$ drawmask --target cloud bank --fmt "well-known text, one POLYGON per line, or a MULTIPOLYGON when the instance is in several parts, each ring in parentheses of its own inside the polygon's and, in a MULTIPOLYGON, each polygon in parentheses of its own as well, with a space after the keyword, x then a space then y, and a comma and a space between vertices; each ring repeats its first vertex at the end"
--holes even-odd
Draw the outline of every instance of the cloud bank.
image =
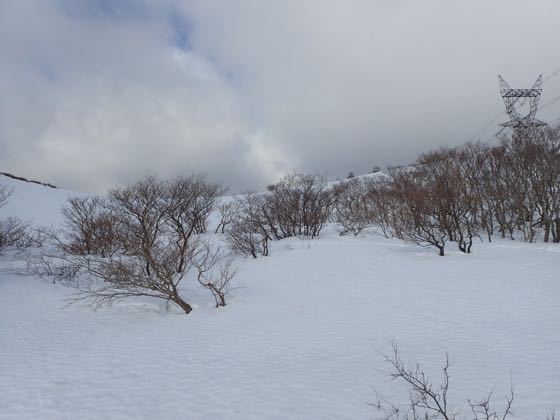
MULTIPOLYGON (((427 148, 464 143, 503 110, 495 76, 501 72, 512 86, 529 87, 540 72, 549 75, 560 67, 555 44, 558 34, 555 19, 560 10, 558 2, 509 0, 483 1, 430 0, 421 2, 400 0, 354 1, 252 1, 6 0, 0 6, 0 166, 2 170, 57 183, 67 188, 101 191, 153 172, 167 177, 180 173, 204 172, 232 187, 232 191, 261 187, 290 171, 325 171, 333 177, 368 171, 373 167, 405 163, 427 148)), ((543 103, 560 94, 560 76, 550 78, 544 87, 543 103)), ((550 105, 539 116, 547 121, 560 116, 560 105, 550 105)), ((494 126, 479 135, 483 139, 493 137, 494 126)))

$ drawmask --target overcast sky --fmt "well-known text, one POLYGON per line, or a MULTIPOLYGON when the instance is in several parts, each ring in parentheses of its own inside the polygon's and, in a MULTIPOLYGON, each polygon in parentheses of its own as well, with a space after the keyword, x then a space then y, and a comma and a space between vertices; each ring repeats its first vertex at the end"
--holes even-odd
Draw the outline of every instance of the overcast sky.
MULTIPOLYGON (((530 87, 541 72, 546 78, 560 69, 559 0, 365 0, 361 1, 235 0, 0 0, 0 170, 48 181, 70 189, 96 192, 152 173, 163 177, 202 171, 232 187, 232 191, 263 187, 289 171, 325 172, 332 178, 371 171, 372 167, 408 163, 420 152, 443 145, 455 145, 467 141, 505 109, 498 92, 497 74, 501 74, 514 87, 530 87)), ((544 83, 543 105, 560 95, 560 73, 544 83)), ((537 117, 549 121, 560 117, 560 100, 544 109, 537 117)), ((476 137, 491 140, 504 116, 476 137)))

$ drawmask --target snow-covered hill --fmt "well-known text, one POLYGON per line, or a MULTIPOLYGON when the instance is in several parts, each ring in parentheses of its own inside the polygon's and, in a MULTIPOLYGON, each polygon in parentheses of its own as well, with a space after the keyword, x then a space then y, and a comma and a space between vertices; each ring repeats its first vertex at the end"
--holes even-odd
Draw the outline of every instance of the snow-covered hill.
POLYGON ((69 196, 77 194, 60 189, 57 189, 35 183, 18 180, 0 174, 0 185, 5 185, 13 192, 6 205, 0 209, 0 217, 17 216, 23 220, 31 222, 36 225, 47 226, 60 224, 62 220, 60 209, 62 205, 69 196))
MULTIPOLYGON (((229 306, 218 310, 192 283, 184 286, 196 309, 189 316, 165 309, 156 301, 123 302, 96 312, 83 305, 65 306, 65 299, 73 291, 61 285, 10 273, 9 269, 25 263, 11 253, 0 258, 0 419, 96 419, 101 418, 188 419, 376 419, 378 412, 366 403, 374 400, 373 386, 391 400, 406 401, 406 390, 379 373, 384 367, 381 353, 389 351, 388 339, 398 339, 405 357, 423 362, 430 373, 437 375, 444 345, 452 353, 451 400, 459 408, 466 398, 482 398, 493 386, 498 404, 509 389, 511 374, 516 392, 515 413, 517 419, 544 418, 547 408, 560 407, 560 283, 557 272, 560 256, 559 245, 527 244, 510 241, 478 244, 470 256, 451 251, 445 259, 400 241, 369 235, 357 238, 340 237, 330 228, 317 241, 290 239, 274 243, 270 257, 241 260, 236 289, 229 306)), ((69 192, 1 178, 0 182, 15 187, 9 204, 0 210, 0 216, 15 215, 45 225, 61 223, 59 209, 69 192)))

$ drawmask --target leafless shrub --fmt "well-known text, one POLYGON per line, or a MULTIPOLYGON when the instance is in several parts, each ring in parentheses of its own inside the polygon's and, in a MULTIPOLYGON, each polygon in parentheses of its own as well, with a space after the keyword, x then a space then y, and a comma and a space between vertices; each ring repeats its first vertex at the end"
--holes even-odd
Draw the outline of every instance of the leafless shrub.
POLYGON ((480 225, 479 219, 475 216, 478 210, 476 196, 466 181, 465 156, 456 149, 441 149, 437 151, 421 155, 418 161, 417 176, 422 184, 429 187, 433 193, 435 218, 439 221, 449 240, 457 243, 460 251, 470 254, 474 236, 478 236, 480 225))
POLYGON ((206 242, 197 247, 190 260, 196 271, 197 279, 199 284, 211 292, 215 301, 216 307, 226 306, 225 296, 230 292, 230 282, 235 276, 237 272, 233 264, 234 258, 230 255, 225 253, 218 247, 213 247, 207 242, 206 242))
POLYGON ((394 211, 395 206, 392 202, 392 195, 390 190, 391 184, 383 179, 363 179, 355 178, 338 185, 335 190, 335 199, 334 210, 335 220, 340 226, 339 232, 341 235, 352 234, 356 236, 365 229, 374 226, 378 226, 381 230, 382 234, 386 237, 392 236, 390 227, 394 225, 394 211))
MULTIPOLYGON (((509 210, 514 214, 513 223, 518 230, 522 232, 525 240, 532 243, 541 230, 544 234, 544 241, 549 242, 551 235, 554 242, 560 242, 560 237, 557 230, 560 211, 560 200, 558 196, 558 187, 560 183, 560 126, 555 126, 536 131, 518 132, 508 138, 502 140, 501 147, 507 167, 512 177, 509 181, 514 188, 510 192, 509 210)), ((502 177, 502 182, 507 182, 506 178, 502 177)))
POLYGON ((176 246, 180 248, 182 257, 180 257, 177 267, 177 272, 182 272, 185 268, 187 256, 186 252, 193 235, 206 232, 208 217, 214 209, 219 198, 225 191, 220 184, 216 183, 207 182, 204 176, 195 175, 188 177, 179 177, 172 181, 167 187, 167 192, 165 198, 167 202, 167 207, 165 211, 164 220, 165 224, 169 227, 176 242, 176 246))
POLYGON ((21 239, 17 242, 16 249, 23 250, 31 248, 41 248, 47 240, 48 236, 46 228, 42 227, 35 227, 30 224, 26 224, 25 232, 21 239))
POLYGON ((188 178, 178 178, 170 182, 163 182, 154 177, 146 177, 143 181, 110 191, 107 198, 89 197, 71 199, 64 213, 66 222, 64 231, 52 233, 51 238, 54 245, 47 254, 36 261, 36 273, 44 275, 52 275, 69 281, 78 291, 73 301, 87 301, 94 307, 136 296, 147 296, 174 302, 187 314, 193 309, 180 293, 180 285, 191 268, 199 269, 201 285, 210 291, 219 304, 224 304, 230 281, 235 274, 232 264, 221 252, 214 252, 212 248, 198 238, 197 233, 205 230, 206 220, 212 210, 221 189, 218 184, 207 184, 202 177, 193 176, 188 178))
POLYGON ((365 193, 351 184, 339 195, 336 214, 344 216, 338 220, 341 224, 343 233, 355 233, 372 223, 381 227, 386 236, 394 236, 421 245, 434 246, 444 255, 445 243, 455 242, 461 252, 470 253, 475 238, 480 238, 483 232, 489 242, 496 232, 504 238, 516 239, 520 234, 525 241, 533 242, 541 238, 546 242, 560 242, 560 124, 537 130, 517 130, 511 136, 502 138, 499 146, 491 146, 480 143, 471 143, 461 147, 449 149, 441 149, 420 155, 415 164, 408 167, 394 168, 390 172, 392 179, 374 195, 365 193), (369 214, 365 209, 376 209, 369 214))
POLYGON ((512 387, 509 395, 505 397, 506 399, 505 407, 503 410, 503 414, 499 414, 492 406, 492 398, 495 390, 491 390, 487 396, 478 401, 474 401, 468 400, 468 404, 474 416, 474 420, 483 420, 506 419, 512 412, 512 406, 514 398, 514 392, 512 387))
POLYGON ((468 183, 474 178, 473 160, 471 154, 458 149, 441 149, 436 151, 420 155, 415 166, 406 168, 396 168, 391 171, 391 181, 387 182, 377 193, 377 197, 372 201, 375 205, 374 220, 387 232, 394 236, 422 246, 432 246, 437 248, 441 256, 445 255, 445 246, 448 241, 457 243, 459 250, 470 254, 474 238, 479 237, 481 226, 488 225, 488 212, 482 211, 484 207, 481 198, 481 189, 468 183))
POLYGON ((220 233, 224 234, 227 226, 228 226, 233 222, 239 211, 241 206, 238 200, 231 200, 220 203, 217 207, 220 216, 220 220, 215 230, 215 233, 220 233))
MULTIPOLYGON (((7 247, 21 249, 32 247, 38 247, 42 245, 43 239, 42 229, 32 229, 29 223, 23 221, 16 217, 9 217, 4 219, 0 219, 0 255, 7 247)), ((2 208, 7 202, 13 191, 6 186, 0 185, 0 208, 2 208)))
POLYGON ((71 261, 51 255, 47 253, 42 253, 37 255, 28 255, 25 272, 21 274, 36 276, 43 279, 48 279, 54 283, 59 282, 68 285, 73 286, 75 285, 80 271, 80 267, 71 261))
POLYGON ((26 246, 27 232, 29 225, 14 217, 9 217, 0 221, 0 254, 8 247, 22 248, 22 247, 26 246))
MULTIPOLYGON (((396 342, 391 342, 392 351, 389 355, 385 355, 384 359, 389 368, 385 373, 390 379, 404 382, 408 388, 409 399, 407 403, 401 404, 385 400, 382 395, 376 392, 376 401, 371 404, 383 414, 383 419, 390 420, 415 420, 438 419, 453 420, 458 419, 458 411, 450 407, 448 396, 450 389, 450 379, 449 370, 451 366, 448 350, 444 349, 444 360, 442 368, 442 378, 439 384, 435 385, 419 364, 406 364, 402 359, 396 342)), ((507 419, 512 413, 512 405, 515 397, 512 384, 510 392, 505 398, 505 406, 500 414, 492 405, 493 390, 480 400, 476 401, 467 400, 467 404, 474 417, 474 420, 484 420, 507 419)))
POLYGON ((394 212, 395 216, 392 221, 392 229, 395 236, 421 246, 432 246, 438 248, 440 257, 445 255, 445 245, 448 240, 448 234, 444 227, 444 222, 442 218, 442 214, 438 212, 437 191, 433 185, 422 183, 415 171, 401 171, 392 173, 393 182, 391 191, 395 207, 394 212))
POLYGON ((97 256, 66 256, 60 258, 72 266, 79 268, 79 272, 86 274, 85 278, 81 278, 74 284, 78 291, 73 301, 86 301, 97 309, 105 304, 137 296, 146 296, 174 302, 187 314, 192 311, 191 305, 183 299, 179 292, 179 286, 185 275, 185 271, 177 273, 176 267, 181 256, 178 248, 174 246, 172 241, 158 237, 149 249, 146 249, 144 255, 138 255, 133 252, 129 255, 117 253, 105 258, 97 256), (146 272, 147 265, 146 261, 149 261, 150 275, 146 272))
POLYGON ((334 198, 323 177, 316 175, 293 174, 285 177, 276 185, 271 194, 267 195, 266 204, 268 215, 273 221, 271 228, 271 232, 276 239, 280 239, 293 236, 307 236, 312 238, 317 237, 328 219, 334 203, 334 198))
POLYGON ((268 248, 269 236, 258 223, 254 223, 249 219, 238 217, 231 222, 231 226, 226 232, 226 241, 234 253, 245 255, 251 255, 254 259, 259 255, 268 256, 268 248))
POLYGON ((274 220, 267 206, 267 196, 260 194, 248 193, 237 200, 237 212, 229 228, 226 230, 225 239, 231 249, 235 253, 249 255, 256 259, 258 255, 268 256, 268 242, 273 239, 272 232, 274 228, 274 220))
POLYGON ((108 204, 105 199, 97 196, 88 196, 84 197, 72 197, 68 199, 68 204, 62 208, 62 213, 64 218, 65 236, 64 246, 66 251, 72 254, 80 255, 89 254, 97 254, 103 256, 109 255, 116 251, 121 245, 118 240, 118 234, 116 230, 116 218, 113 210, 108 204))
POLYGON ((467 239, 461 240, 460 247, 469 252, 475 229, 467 230, 463 235, 466 203, 461 207, 456 203, 462 199, 450 193, 445 185, 445 176, 432 172, 429 161, 436 158, 424 156, 418 168, 393 169, 390 173, 390 178, 382 180, 368 180, 354 179, 339 185, 336 190, 335 199, 335 210, 336 220, 339 224, 341 235, 350 233, 357 235, 367 227, 378 226, 385 237, 393 236, 423 246, 435 246, 443 257, 446 242, 454 237, 467 239))
POLYGON ((0 208, 2 208, 7 202, 13 191, 13 189, 11 189, 4 185, 0 185, 0 208))
POLYGON ((295 174, 283 178, 280 182, 269 187, 266 193, 259 194, 249 193, 240 198, 238 202, 239 209, 226 234, 226 239, 234 251, 249 254, 255 257, 259 254, 268 255, 268 242, 296 236, 317 237, 328 220, 334 203, 334 195, 332 190, 328 188, 324 179, 315 175, 305 175, 295 174))
POLYGON ((352 178, 346 182, 342 183, 336 198, 334 207, 335 207, 336 220, 339 224, 340 228, 339 233, 342 235, 352 234, 356 236, 365 229, 374 223, 373 216, 372 202, 368 183, 356 178, 352 178))
POLYGON ((537 130, 526 131, 520 130, 510 136, 502 138, 500 145, 493 147, 481 145, 468 145, 462 149, 463 163, 468 169, 465 173, 468 187, 475 198, 478 210, 475 214, 479 219, 489 241, 496 230, 504 237, 515 238, 518 231, 526 242, 534 242, 541 234, 544 241, 560 242, 560 201, 558 193, 560 182, 560 126, 552 126, 537 130))
POLYGON ((198 234, 206 232, 208 218, 217 205, 219 198, 227 191, 218 183, 210 182, 206 180, 205 176, 199 175, 195 175, 187 177, 179 177, 169 183, 168 189, 170 205, 169 218, 174 230, 186 241, 194 234, 198 234))
POLYGON ((399 212, 398 211, 399 205, 397 196, 392 187, 392 181, 388 180, 384 180, 383 182, 376 182, 374 190, 370 190, 369 198, 371 196, 372 204, 372 219, 377 227, 379 227, 382 233, 386 238, 393 237, 402 239, 403 237, 398 221, 399 212))

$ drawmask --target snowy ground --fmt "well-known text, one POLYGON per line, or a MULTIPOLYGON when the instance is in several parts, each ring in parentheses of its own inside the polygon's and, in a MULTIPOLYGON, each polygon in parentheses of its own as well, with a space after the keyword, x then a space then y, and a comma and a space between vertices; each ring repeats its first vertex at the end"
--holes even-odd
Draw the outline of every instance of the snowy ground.
MULTIPOLYGON (((96 312, 84 306, 65 307, 64 299, 72 292, 66 287, 8 273, 10 267, 21 263, 9 255, 0 257, 0 419, 188 418, 277 419, 368 419, 377 417, 377 412, 365 403, 373 400, 373 386, 390 399, 406 400, 405 390, 384 378, 381 352, 389 351, 386 339, 398 339, 405 357, 422 362, 434 374, 442 356, 442 346, 448 346, 454 362, 451 371, 453 403, 484 396, 494 385, 498 402, 507 393, 512 375, 517 397, 514 406, 517 419, 544 418, 547 408, 560 407, 560 281, 558 277, 560 246, 506 241, 475 245, 473 255, 466 256, 453 252, 441 259, 432 251, 371 235, 358 238, 340 238, 332 230, 316 241, 288 240, 275 244, 270 257, 241 262, 237 288, 228 307, 216 311, 208 295, 193 287, 184 291, 196 307, 189 316, 165 310, 157 303, 147 301, 118 304, 96 312)), ((65 193, 57 190, 40 208, 51 214, 50 208, 65 198, 65 193)), ((17 207, 13 202, 0 215, 17 207)), ((17 190, 12 201, 18 201, 17 190)))

